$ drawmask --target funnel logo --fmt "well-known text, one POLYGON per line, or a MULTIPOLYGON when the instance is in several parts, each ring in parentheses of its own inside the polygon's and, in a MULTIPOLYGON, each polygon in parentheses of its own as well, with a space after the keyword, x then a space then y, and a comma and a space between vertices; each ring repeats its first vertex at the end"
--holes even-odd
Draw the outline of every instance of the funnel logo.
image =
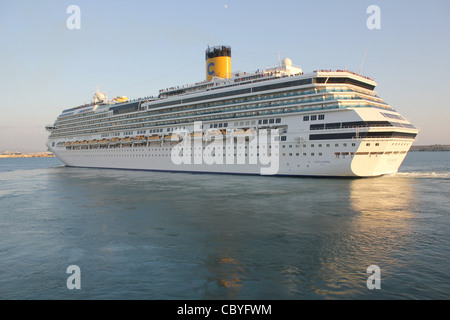
POLYGON ((214 74, 214 70, 212 71, 210 70, 212 66, 213 67, 215 65, 214 62, 211 62, 208 64, 207 71, 209 75, 213 75, 214 74))

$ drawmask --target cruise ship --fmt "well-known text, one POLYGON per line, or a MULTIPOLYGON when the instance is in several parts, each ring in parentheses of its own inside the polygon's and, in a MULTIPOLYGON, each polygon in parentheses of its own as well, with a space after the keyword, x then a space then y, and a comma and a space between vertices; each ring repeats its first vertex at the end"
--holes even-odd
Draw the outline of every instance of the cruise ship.
POLYGON ((52 125, 45 126, 50 133, 46 144, 49 150, 67 166, 82 167, 166 171, 294 176, 371 177, 397 173, 418 132, 408 120, 376 94, 376 83, 373 79, 345 70, 318 70, 306 73, 286 57, 274 67, 248 72, 231 72, 231 46, 222 45, 207 48, 205 52, 206 79, 200 82, 160 90, 158 95, 134 99, 121 96, 108 100, 105 94, 97 90, 91 103, 63 110, 52 125))

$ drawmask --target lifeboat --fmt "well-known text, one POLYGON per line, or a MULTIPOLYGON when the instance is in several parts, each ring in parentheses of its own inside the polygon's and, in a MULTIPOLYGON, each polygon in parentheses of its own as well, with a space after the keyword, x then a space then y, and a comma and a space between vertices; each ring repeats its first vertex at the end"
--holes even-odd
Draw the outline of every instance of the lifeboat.
POLYGON ((148 141, 151 142, 157 142, 161 141, 161 136, 152 136, 148 138, 148 141))
POLYGON ((87 149, 89 144, 89 142, 85 140, 83 142, 82 140, 79 144, 81 147, 81 149, 87 149))
POLYGON ((128 137, 126 138, 124 138, 119 141, 123 144, 130 144, 132 143, 132 139, 128 137))
POLYGON ((253 129, 235 129, 234 131, 227 135, 227 139, 244 139, 249 141, 252 140, 255 136, 255 130, 253 129))
POLYGON ((253 137, 255 134, 255 130, 253 129, 235 129, 232 133, 233 136, 240 136, 253 137))
POLYGON ((139 145, 146 144, 147 142, 147 138, 144 136, 138 136, 133 139, 135 145, 139 145))
POLYGON ((138 143, 146 142, 146 137, 144 136, 138 136, 134 138, 134 141, 138 143))
POLYGON ((179 134, 174 133, 164 136, 164 141, 169 142, 177 142, 181 140, 181 136, 179 134))
POLYGON ((195 132, 190 134, 191 139, 202 139, 203 137, 203 132, 195 132))
POLYGON ((206 135, 204 140, 208 141, 218 139, 223 139, 226 134, 226 130, 212 129, 214 130, 211 130, 207 131, 206 135))
POLYGON ((102 145, 108 144, 108 140, 106 139, 101 139, 103 140, 99 140, 98 142, 101 146, 102 145))
POLYGON ((210 130, 206 133, 209 135, 221 135, 222 133, 222 131, 217 129, 213 129, 215 130, 210 130))

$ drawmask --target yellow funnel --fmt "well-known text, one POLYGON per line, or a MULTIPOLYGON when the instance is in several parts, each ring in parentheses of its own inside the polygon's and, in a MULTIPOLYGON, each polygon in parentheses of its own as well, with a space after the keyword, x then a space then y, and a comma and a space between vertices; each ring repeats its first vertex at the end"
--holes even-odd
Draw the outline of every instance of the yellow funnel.
POLYGON ((210 48, 206 49, 206 80, 209 81, 214 77, 227 78, 231 78, 231 47, 222 45, 223 46, 217 46, 210 48))

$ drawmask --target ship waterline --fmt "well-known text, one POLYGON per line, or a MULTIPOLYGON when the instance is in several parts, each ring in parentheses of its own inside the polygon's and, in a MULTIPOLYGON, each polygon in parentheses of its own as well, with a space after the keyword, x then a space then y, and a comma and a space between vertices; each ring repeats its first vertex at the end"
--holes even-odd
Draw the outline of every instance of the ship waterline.
POLYGON ((412 124, 379 97, 374 90, 376 84, 372 79, 344 70, 323 70, 304 74, 301 68, 293 66, 290 59, 284 59, 281 66, 251 73, 229 73, 231 50, 226 45, 207 49, 207 74, 212 79, 191 85, 160 90, 158 97, 129 100, 125 97, 107 102, 105 95, 97 92, 92 103, 63 111, 54 124, 46 126, 50 133, 46 147, 68 166, 144 170, 221 173, 308 176, 369 177, 395 173, 400 167, 418 132, 412 124), (222 54, 227 58, 226 70, 214 70, 215 64, 209 60, 222 54))

